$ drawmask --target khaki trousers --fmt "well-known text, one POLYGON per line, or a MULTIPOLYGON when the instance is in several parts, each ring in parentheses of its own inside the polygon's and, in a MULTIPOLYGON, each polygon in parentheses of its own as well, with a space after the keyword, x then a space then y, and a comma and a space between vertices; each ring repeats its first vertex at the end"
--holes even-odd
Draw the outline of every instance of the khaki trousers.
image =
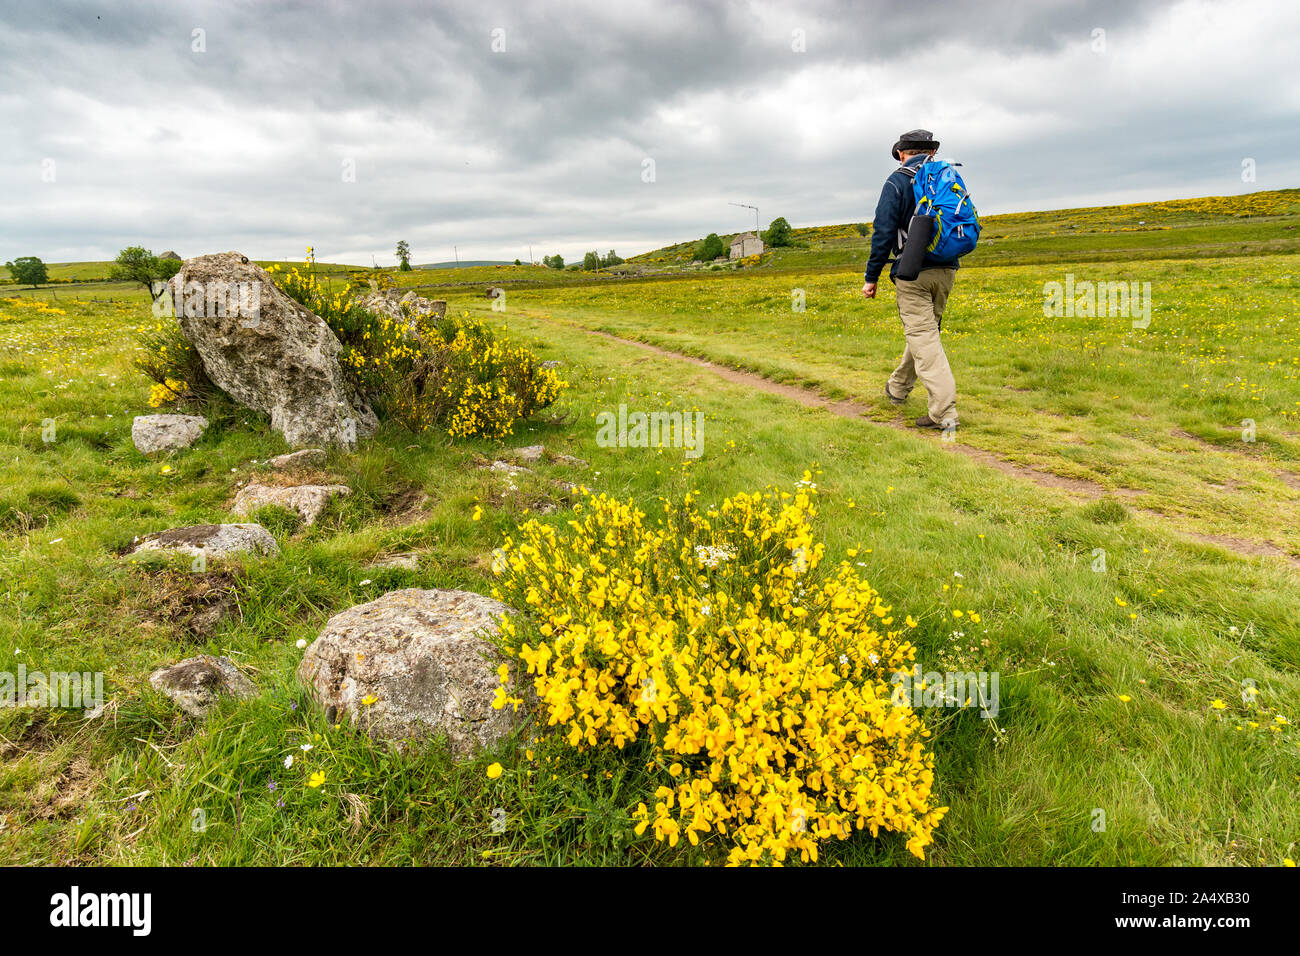
POLYGON ((928 268, 921 271, 915 281, 895 280, 896 297, 906 343, 901 361, 888 380, 887 388, 895 398, 907 398, 918 378, 928 393, 928 414, 931 420, 940 424, 956 424, 957 418, 955 381, 940 339, 940 323, 945 305, 954 282, 956 269, 947 268, 928 268))

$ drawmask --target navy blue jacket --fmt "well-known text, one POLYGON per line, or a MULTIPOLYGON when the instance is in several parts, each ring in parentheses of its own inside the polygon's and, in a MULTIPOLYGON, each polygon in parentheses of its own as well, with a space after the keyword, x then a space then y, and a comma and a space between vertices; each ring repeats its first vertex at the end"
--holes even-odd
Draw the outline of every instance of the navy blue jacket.
MULTIPOLYGON (((902 250, 899 233, 907 228, 914 210, 912 178, 899 167, 887 178, 877 205, 872 228, 871 251, 865 272, 865 282, 877 282, 886 263, 890 261, 891 253, 895 257, 890 269, 890 279, 894 280, 897 267, 897 256, 902 250)), ((958 268, 957 261, 947 262, 933 259, 927 255, 922 267, 937 267, 958 268)), ((904 166, 914 169, 930 159, 926 154, 919 154, 908 158, 904 166)))

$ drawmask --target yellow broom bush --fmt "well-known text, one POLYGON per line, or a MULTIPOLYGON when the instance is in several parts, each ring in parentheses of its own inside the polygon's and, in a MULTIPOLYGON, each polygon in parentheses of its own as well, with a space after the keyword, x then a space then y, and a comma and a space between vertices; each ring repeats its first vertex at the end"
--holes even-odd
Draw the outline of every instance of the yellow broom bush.
POLYGON ((406 313, 401 319, 365 309, 346 291, 333 293, 321 287, 314 273, 295 268, 275 276, 278 287, 321 317, 342 341, 341 366, 362 392, 371 397, 381 417, 393 417, 416 432, 439 425, 456 437, 483 436, 497 439, 509 435, 518 421, 553 403, 567 384, 552 369, 542 368, 531 349, 508 342, 465 314, 459 317, 406 313))
MULTIPOLYGON (((815 861, 822 841, 847 838, 856 830, 904 833, 909 851, 921 858, 945 810, 932 801, 933 758, 922 743, 930 734, 912 708, 892 702, 890 676, 909 667, 915 653, 878 595, 845 560, 832 570, 822 569, 823 547, 813 536, 814 491, 808 474, 795 492, 742 493, 704 509, 691 494, 652 523, 631 504, 592 495, 563 530, 530 520, 495 553, 496 595, 523 612, 504 620, 500 637, 505 653, 517 657, 536 691, 542 733, 559 735, 573 748, 624 747, 635 741, 649 741, 662 785, 633 811, 639 834, 649 828, 660 841, 718 844, 731 864, 815 861)), ((503 681, 494 706, 519 705, 503 681)))

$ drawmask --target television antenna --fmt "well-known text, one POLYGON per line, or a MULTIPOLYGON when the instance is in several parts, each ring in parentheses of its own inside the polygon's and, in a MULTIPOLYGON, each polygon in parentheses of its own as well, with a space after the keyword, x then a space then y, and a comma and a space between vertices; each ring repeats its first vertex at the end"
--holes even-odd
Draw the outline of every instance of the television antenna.
POLYGON ((758 207, 748 204, 733 202, 729 202, 728 204, 745 208, 753 209, 755 213, 755 231, 756 235, 760 231, 759 222, 759 212, 758 207))

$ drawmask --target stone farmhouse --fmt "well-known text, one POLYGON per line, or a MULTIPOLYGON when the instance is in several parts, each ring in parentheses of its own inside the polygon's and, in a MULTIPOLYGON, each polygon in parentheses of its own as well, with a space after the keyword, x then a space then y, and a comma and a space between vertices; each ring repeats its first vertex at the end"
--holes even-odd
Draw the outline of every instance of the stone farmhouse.
POLYGON ((736 236, 730 244, 729 259, 736 259, 751 255, 761 254, 764 250, 764 245, 761 239, 753 232, 747 232, 736 236))

